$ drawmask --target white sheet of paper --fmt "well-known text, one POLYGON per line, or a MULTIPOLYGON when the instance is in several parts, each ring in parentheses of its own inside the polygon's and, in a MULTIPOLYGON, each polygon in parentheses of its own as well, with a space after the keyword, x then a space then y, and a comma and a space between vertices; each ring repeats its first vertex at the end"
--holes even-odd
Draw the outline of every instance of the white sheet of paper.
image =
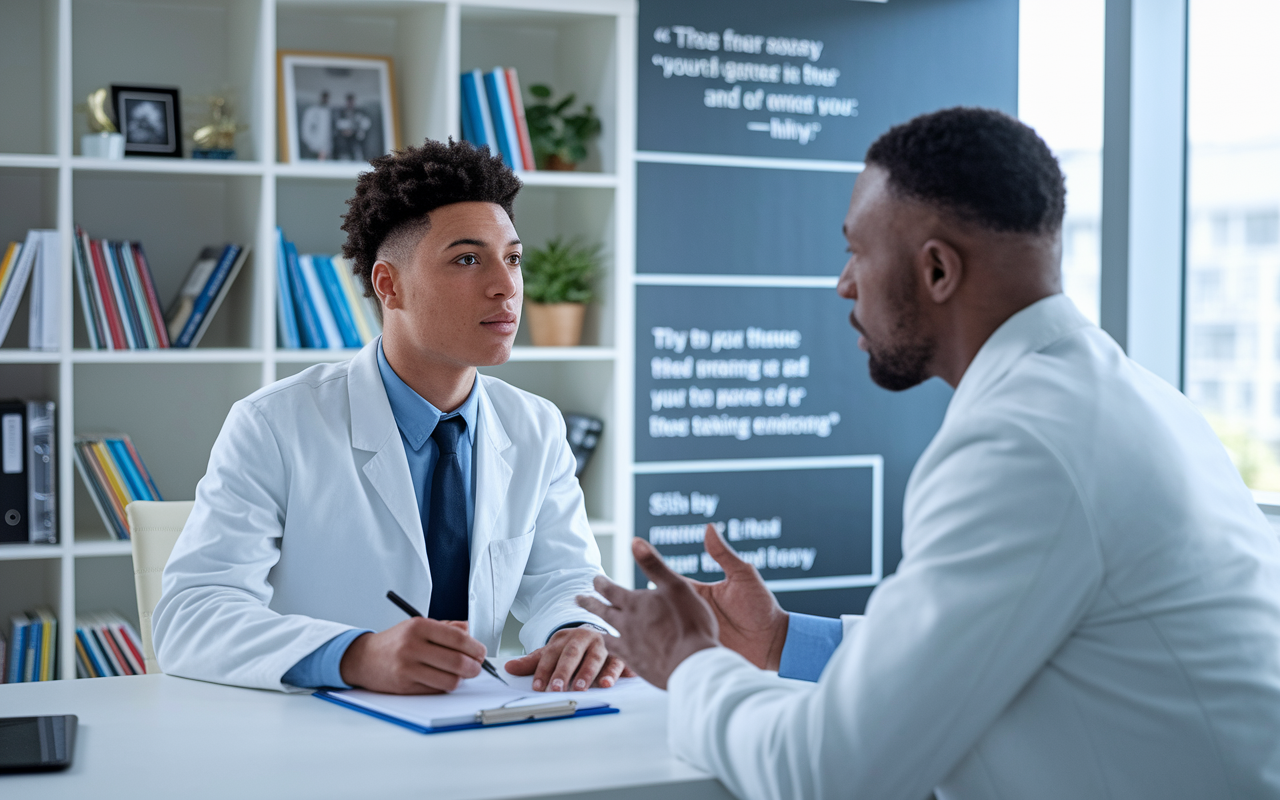
POLYGON ((480 711, 499 708, 546 704, 574 700, 579 710, 610 705, 611 695, 620 699, 638 684, 646 689, 652 689, 640 679, 623 679, 614 687, 606 689, 595 688, 582 692, 533 692, 532 676, 520 677, 504 674, 503 678, 511 685, 507 687, 485 672, 476 678, 467 680, 453 693, 436 695, 394 695, 354 689, 330 693, 346 702, 425 727, 444 727, 475 722, 480 711))

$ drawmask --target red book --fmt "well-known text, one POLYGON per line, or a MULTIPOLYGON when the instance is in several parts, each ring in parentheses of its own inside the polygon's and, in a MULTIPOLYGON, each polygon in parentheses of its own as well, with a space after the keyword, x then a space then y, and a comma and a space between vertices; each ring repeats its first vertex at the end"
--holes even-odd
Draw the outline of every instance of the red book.
POLYGON ((100 629, 104 635, 101 636, 102 641, 109 647, 124 671, 124 675, 131 675, 135 674, 128 660, 120 650, 111 633, 109 625, 103 624, 100 629))
POLYGON ((166 325, 158 301, 147 259, 140 242, 129 243, 134 257, 147 299, 148 310, 158 337, 159 345, 162 348, 170 347, 166 325))
POLYGON ((111 341, 111 349, 127 349, 127 342, 112 285, 101 249, 101 241, 90 240, 90 248, 94 266, 96 281, 99 285, 103 300, 103 304, 111 341))
POLYGON ((128 662, 129 669, 135 674, 145 674, 145 668, 143 664, 143 660, 132 646, 120 623, 110 623, 108 627, 118 646, 128 662))
POLYGON ((532 171, 536 169, 530 136, 517 74, 515 68, 506 68, 505 73, 514 116, 524 169, 532 171))
POLYGON ((136 663, 140 666, 140 674, 146 674, 145 659, 141 653, 139 645, 134 640, 128 629, 121 625, 117 625, 121 638, 133 653, 136 659, 136 663))

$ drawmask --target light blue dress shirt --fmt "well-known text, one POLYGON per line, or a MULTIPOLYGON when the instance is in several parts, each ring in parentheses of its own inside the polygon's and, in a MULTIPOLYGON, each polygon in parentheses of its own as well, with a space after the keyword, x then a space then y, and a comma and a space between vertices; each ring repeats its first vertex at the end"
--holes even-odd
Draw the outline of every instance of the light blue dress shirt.
MULTIPOLYGON (((475 477, 473 453, 476 434, 478 400, 475 384, 465 402, 455 411, 444 414, 405 383, 390 367, 379 340, 378 347, 378 365, 391 408, 401 435, 407 458, 421 518, 429 518, 430 493, 426 489, 432 478, 440 450, 431 435, 440 420, 459 415, 466 421, 466 436, 459 440, 458 456, 462 472, 471 476, 466 488, 467 525, 470 536, 474 519, 475 477)), ((352 629, 336 636, 299 661, 284 674, 282 682, 293 686, 310 688, 327 687, 350 688, 341 680, 340 661, 354 638, 369 631, 365 629, 352 629)))
POLYGON ((788 631, 780 658, 779 676, 816 682, 830 658, 843 640, 843 622, 837 619, 790 613, 788 631))

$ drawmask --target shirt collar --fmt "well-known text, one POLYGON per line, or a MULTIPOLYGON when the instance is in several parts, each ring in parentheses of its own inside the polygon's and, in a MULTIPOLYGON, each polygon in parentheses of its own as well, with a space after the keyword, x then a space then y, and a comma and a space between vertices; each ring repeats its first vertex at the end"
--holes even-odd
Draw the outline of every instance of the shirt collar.
POLYGON ((473 447, 475 443, 478 400, 478 375, 467 398, 459 408, 445 415, 405 383, 391 367, 387 360, 379 337, 377 352, 379 370, 396 423, 405 438, 415 451, 420 450, 430 436, 441 419, 460 415, 466 423, 466 434, 469 442, 473 447))
POLYGON ((1005 376, 1017 361, 1026 354, 1042 350, 1057 341, 1091 324, 1065 295, 1058 293, 1039 300, 1014 314, 993 333, 982 346, 962 377, 949 405, 947 416, 952 416, 957 408, 962 407, 1005 376))

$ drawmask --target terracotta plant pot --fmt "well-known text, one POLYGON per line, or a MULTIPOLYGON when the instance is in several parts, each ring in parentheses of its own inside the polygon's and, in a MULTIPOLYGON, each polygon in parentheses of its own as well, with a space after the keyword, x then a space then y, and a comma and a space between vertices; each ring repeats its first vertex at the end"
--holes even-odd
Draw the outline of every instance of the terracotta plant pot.
POLYGON ((557 154, 552 154, 547 157, 545 164, 545 169, 553 171, 572 171, 576 170, 576 163, 563 160, 557 154))
POLYGON ((531 339, 534 346, 577 346, 580 342, 586 305, 579 303, 563 303, 545 304, 525 301, 525 316, 528 322, 531 339))

